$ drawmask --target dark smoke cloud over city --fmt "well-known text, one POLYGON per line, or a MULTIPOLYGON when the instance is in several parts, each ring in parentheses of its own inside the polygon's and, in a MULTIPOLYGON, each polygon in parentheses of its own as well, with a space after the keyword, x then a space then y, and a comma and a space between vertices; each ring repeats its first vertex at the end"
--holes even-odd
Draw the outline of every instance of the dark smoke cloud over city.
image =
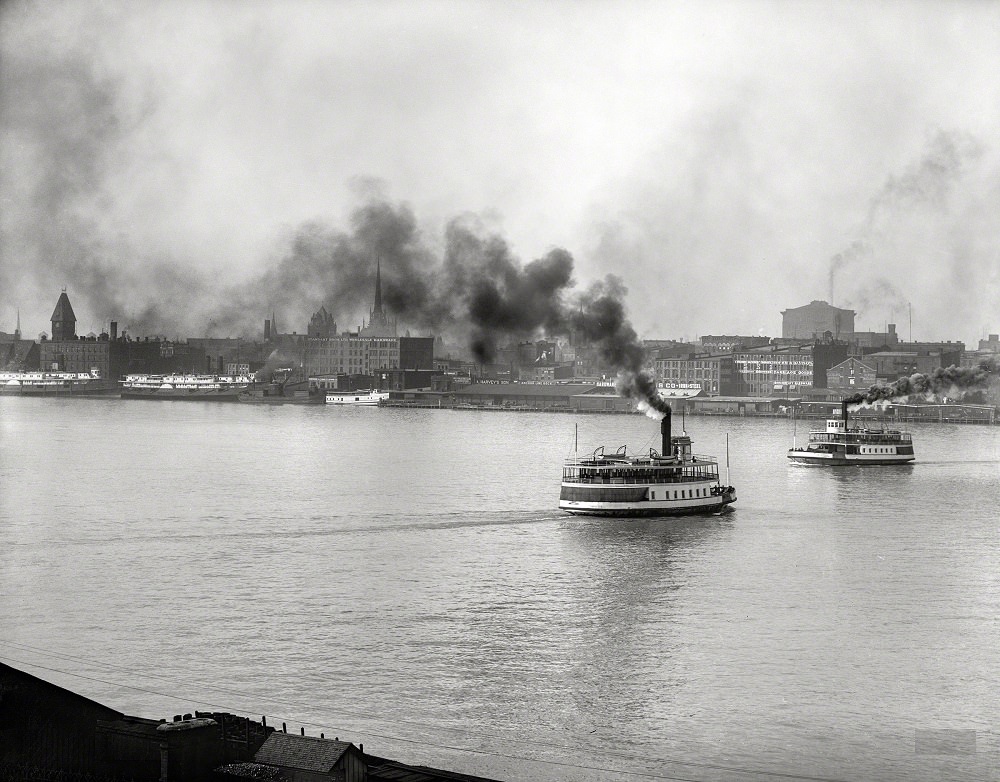
POLYGON ((734 25, 713 27, 697 9, 539 4, 501 15, 489 4, 371 14, 349 4, 99 3, 69 0, 58 4, 15 2, 0 5, 0 330, 12 331, 16 314, 31 337, 45 329, 58 292, 67 288, 84 334, 115 320, 133 336, 255 336, 273 311, 282 330, 305 331, 310 314, 324 305, 343 330, 358 327, 371 303, 376 262, 381 262, 385 304, 404 328, 458 334, 486 358, 504 335, 591 329, 590 315, 604 307, 598 339, 620 367, 633 367, 637 337, 694 338, 705 333, 780 334, 780 310, 825 298, 858 311, 858 330, 912 318, 912 338, 976 340, 1000 325, 1000 87, 989 30, 996 10, 970 4, 842 10, 803 5, 784 10, 781 26, 748 9, 727 6, 734 25), (905 49, 879 44, 880 29, 911 41, 905 49))

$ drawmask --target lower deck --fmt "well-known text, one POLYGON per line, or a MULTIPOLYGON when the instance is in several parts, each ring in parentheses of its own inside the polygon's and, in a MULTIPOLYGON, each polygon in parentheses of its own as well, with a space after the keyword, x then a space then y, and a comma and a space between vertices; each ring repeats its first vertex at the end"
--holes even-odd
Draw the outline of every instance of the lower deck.
POLYGON ((584 515, 656 516, 692 514, 717 511, 736 501, 735 488, 720 486, 716 480, 684 484, 683 486, 658 484, 610 485, 583 483, 570 483, 564 481, 561 487, 559 509, 575 514, 584 515))
POLYGON ((789 449, 787 456, 792 462, 826 464, 868 464, 877 465, 909 463, 915 458, 912 442, 867 444, 859 443, 829 442, 810 442, 806 447, 789 449))

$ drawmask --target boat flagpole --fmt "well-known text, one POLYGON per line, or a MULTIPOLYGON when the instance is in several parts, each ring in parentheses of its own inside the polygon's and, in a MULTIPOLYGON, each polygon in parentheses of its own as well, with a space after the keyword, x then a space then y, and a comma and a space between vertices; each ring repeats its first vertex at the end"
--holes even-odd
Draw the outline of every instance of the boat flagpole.
POLYGON ((796 409, 793 405, 792 412, 793 410, 793 451, 796 447, 796 426, 797 422, 796 415, 796 409))
POLYGON ((574 457, 577 457, 578 453, 578 423, 575 423, 575 434, 574 453, 574 457))
POLYGON ((731 485, 730 478, 729 448, 729 434, 727 431, 726 438, 726 481, 727 485, 731 485))

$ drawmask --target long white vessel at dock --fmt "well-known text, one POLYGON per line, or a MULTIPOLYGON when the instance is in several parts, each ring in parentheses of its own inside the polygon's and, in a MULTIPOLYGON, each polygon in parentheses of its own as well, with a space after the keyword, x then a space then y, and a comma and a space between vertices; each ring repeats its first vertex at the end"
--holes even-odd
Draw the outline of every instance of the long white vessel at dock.
POLYGON ((118 385, 115 381, 102 378, 100 372, 95 370, 90 372, 60 372, 56 371, 0 372, 0 394, 9 395, 42 396, 87 395, 105 395, 117 393, 118 385))
POLYGON ((628 456, 624 445, 612 454, 606 454, 602 446, 586 457, 568 459, 563 468, 559 508, 571 514, 603 516, 667 516, 717 512, 736 501, 736 488, 720 483, 718 462, 714 457, 692 454, 691 438, 685 435, 675 437, 671 436, 671 415, 668 409, 661 422, 662 453, 651 449, 646 456, 628 456))
POLYGON ((192 400, 237 401, 240 394, 253 380, 251 376, 235 375, 198 375, 176 374, 170 375, 134 374, 127 375, 122 385, 121 394, 122 398, 142 398, 168 400, 192 400))

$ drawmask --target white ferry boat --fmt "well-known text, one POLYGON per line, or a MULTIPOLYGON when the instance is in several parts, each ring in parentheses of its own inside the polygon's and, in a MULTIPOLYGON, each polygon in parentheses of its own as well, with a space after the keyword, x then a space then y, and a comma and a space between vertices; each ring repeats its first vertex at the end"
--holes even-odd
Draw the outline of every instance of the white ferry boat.
POLYGON ((127 375, 122 384, 121 398, 139 398, 169 400, 237 401, 241 392, 253 381, 253 377, 241 375, 197 375, 177 374, 171 375, 134 374, 127 375))
POLYGON ((692 454, 691 437, 685 436, 671 437, 671 418, 669 410, 661 421, 662 453, 650 448, 649 456, 628 456, 624 445, 613 454, 605 454, 603 446, 586 457, 568 459, 564 465, 559 504, 560 509, 572 514, 603 516, 667 516, 714 512, 719 511, 736 501, 736 489, 720 482, 718 463, 714 457, 692 454))
POLYGON ((824 430, 811 431, 807 445, 803 447, 792 447, 786 456, 795 463, 831 466, 860 465, 888 465, 909 463, 915 459, 911 435, 897 430, 849 427, 848 402, 842 402, 842 419, 828 419, 824 430))
POLYGON ((389 400, 389 392, 370 390, 357 390, 353 391, 329 391, 326 395, 326 404, 343 405, 377 406, 380 402, 389 400))

